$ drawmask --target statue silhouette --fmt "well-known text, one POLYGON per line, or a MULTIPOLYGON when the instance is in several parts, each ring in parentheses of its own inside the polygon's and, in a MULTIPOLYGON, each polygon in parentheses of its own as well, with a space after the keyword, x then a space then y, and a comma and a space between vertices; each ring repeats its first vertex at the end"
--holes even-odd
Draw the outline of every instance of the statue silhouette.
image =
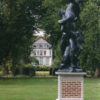
POLYGON ((58 22, 61 26, 62 35, 61 46, 61 51, 63 56, 60 67, 59 71, 75 72, 82 72, 82 71, 79 67, 78 61, 78 57, 82 49, 81 42, 82 44, 83 40, 81 33, 77 31, 76 33, 75 29, 76 30, 75 26, 75 22, 79 19, 80 9, 80 8, 79 4, 85 0, 71 0, 71 1, 67 6, 66 10, 61 9, 59 12, 59 16, 63 17, 62 18, 61 20, 58 20, 58 22))

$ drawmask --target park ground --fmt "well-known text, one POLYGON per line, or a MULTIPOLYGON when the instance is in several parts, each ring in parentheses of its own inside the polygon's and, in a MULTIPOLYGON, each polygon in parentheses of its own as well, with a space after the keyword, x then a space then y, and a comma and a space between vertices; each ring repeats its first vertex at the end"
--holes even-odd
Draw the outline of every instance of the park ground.
MULTIPOLYGON (((57 78, 50 78, 52 77, 46 78, 48 77, 43 78, 39 78, 35 77, 37 78, 32 78, 24 79, 26 78, 17 79, 19 78, 15 79, 0 79, 0 100, 56 100, 57 96, 57 78)), ((85 77, 84 93, 85 100, 100 100, 100 79, 86 78, 85 77)))

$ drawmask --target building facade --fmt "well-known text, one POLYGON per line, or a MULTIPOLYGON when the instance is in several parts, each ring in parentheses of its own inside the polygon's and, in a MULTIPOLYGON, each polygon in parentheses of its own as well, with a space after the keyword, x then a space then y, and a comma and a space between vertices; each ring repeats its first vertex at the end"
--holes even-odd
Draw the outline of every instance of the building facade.
MULTIPOLYGON (((33 49, 31 53, 31 56, 33 56, 39 61, 39 65, 43 65, 50 66, 52 65, 52 55, 53 57, 52 49, 52 45, 47 42, 47 41, 42 38, 39 38, 33 45, 33 49)), ((33 65, 35 65, 34 63, 33 65)))

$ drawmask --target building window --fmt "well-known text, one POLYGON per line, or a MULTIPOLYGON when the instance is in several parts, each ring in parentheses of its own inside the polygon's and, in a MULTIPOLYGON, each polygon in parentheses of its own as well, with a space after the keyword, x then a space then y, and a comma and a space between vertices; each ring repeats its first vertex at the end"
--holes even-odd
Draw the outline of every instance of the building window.
POLYGON ((47 46, 48 45, 44 44, 44 48, 47 48, 47 46))
POLYGON ((37 50, 37 56, 39 56, 39 50, 37 50))
POLYGON ((33 48, 36 48, 36 45, 33 45, 33 48))
POLYGON ((46 56, 46 51, 44 51, 44 56, 46 56))
POLYGON ((39 48, 42 48, 42 45, 40 43, 39 48))
POLYGON ((49 48, 49 45, 47 45, 47 48, 49 48))
POLYGON ((36 55, 36 51, 34 49, 33 53, 34 57, 36 55))
POLYGON ((43 54, 42 50, 40 50, 40 54, 42 57, 43 54))
POLYGON ((43 65, 43 57, 40 57, 39 64, 42 65, 43 65))
POLYGON ((48 67, 49 63, 49 58, 47 56, 46 60, 46 64, 48 67))

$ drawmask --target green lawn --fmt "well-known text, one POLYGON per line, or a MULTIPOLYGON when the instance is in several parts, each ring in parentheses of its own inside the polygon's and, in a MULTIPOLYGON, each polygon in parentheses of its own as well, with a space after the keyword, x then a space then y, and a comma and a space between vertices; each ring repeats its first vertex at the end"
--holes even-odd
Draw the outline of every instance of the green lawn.
MULTIPOLYGON (((57 79, 1 79, 0 82, 0 100, 56 100, 57 96, 57 79)), ((85 84, 84 88, 85 86, 84 92, 85 100, 100 100, 100 79, 85 79, 85 84)))
POLYGON ((84 94, 85 100, 100 100, 100 79, 85 79, 84 92, 84 94))

